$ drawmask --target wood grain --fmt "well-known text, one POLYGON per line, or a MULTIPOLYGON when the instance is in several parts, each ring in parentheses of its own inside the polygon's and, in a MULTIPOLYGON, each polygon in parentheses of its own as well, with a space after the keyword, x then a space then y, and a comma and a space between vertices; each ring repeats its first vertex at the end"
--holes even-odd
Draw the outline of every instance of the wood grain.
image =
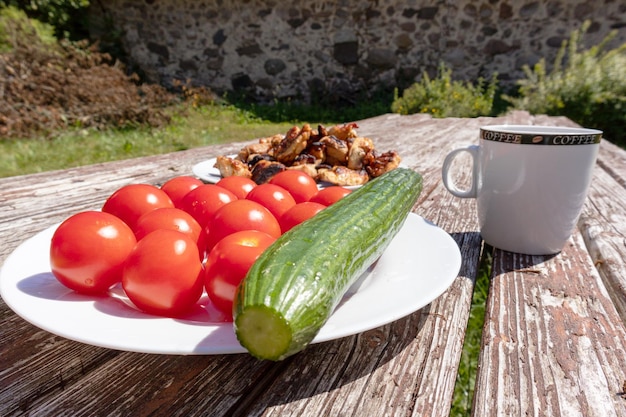
POLYGON ((626 316, 626 281, 624 260, 626 255, 626 221, 625 214, 626 192, 623 186, 623 162, 624 153, 609 143, 603 143, 588 198, 578 223, 578 228, 561 253, 551 257, 526 256, 495 250, 493 254, 493 266, 476 388, 474 415, 539 416, 626 416, 626 403, 623 386, 626 379, 626 332, 623 321, 626 316), (616 167, 606 171, 605 166, 616 167))
POLYGON ((626 323, 626 209, 626 159, 624 153, 608 142, 603 142, 589 192, 588 201, 584 208, 578 223, 579 228, 592 259, 624 323, 626 323))
MULTIPOLYGON (((441 163, 450 149, 476 143, 478 127, 485 124, 574 124, 566 119, 516 112, 501 118, 433 119, 424 115, 402 116, 390 114, 358 122, 360 133, 373 138, 380 149, 396 149, 403 157, 403 163, 424 175, 424 190, 413 211, 450 233, 459 246, 464 261, 457 279, 445 293, 423 309, 387 325, 356 335, 312 346, 280 363, 258 361, 247 355, 181 356, 140 354, 93 347, 52 335, 23 321, 0 300, 0 416, 33 415, 194 416, 303 416, 340 415, 449 416, 482 244, 477 225, 474 201, 453 198, 441 184, 441 163)), ((593 262, 603 259, 600 269, 606 282, 619 282, 623 274, 623 247, 619 247, 623 195, 607 192, 612 185, 604 177, 623 181, 623 152, 608 145, 602 149, 602 163, 614 170, 602 169, 592 192, 594 205, 588 205, 580 223, 582 234, 575 234, 562 257, 536 260, 496 253, 479 381, 475 415, 561 412, 620 410, 614 385, 624 376, 624 329, 608 294, 617 291, 602 282, 593 262), (610 245, 615 252, 606 249, 608 232, 616 234, 610 245), (586 250, 583 238, 599 249, 586 250), (563 408, 572 399, 574 406, 563 408)), ((158 185, 176 175, 189 174, 193 165, 214 156, 236 152, 244 143, 234 143, 123 161, 0 179, 0 263, 24 240, 78 211, 99 208, 114 189, 134 181, 158 185)), ((454 175, 461 183, 470 181, 461 166, 454 175)))

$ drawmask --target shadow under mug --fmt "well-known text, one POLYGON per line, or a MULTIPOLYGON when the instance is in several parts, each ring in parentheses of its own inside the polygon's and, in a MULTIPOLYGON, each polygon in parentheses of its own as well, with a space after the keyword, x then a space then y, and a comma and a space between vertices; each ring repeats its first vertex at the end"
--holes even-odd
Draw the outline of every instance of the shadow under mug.
POLYGON ((485 242, 499 249, 531 255, 548 255, 560 252, 573 231, 586 198, 602 135, 601 131, 593 129, 547 126, 493 125, 480 127, 479 144, 454 150, 445 157, 442 170, 443 182, 450 193, 459 198, 476 198, 480 232, 485 242), (462 189, 454 182, 451 168, 456 157, 463 152, 472 157, 472 181, 469 189, 462 189))

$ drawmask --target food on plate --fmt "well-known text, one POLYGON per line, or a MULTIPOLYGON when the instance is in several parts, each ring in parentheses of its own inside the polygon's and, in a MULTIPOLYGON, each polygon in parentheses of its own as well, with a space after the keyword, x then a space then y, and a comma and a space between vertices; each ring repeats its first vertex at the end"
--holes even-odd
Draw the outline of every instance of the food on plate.
POLYGON ((231 176, 229 177, 225 177, 219 180, 216 184, 221 187, 225 188, 231 192, 239 199, 243 199, 247 196, 250 191, 258 185, 249 178, 237 176, 231 176))
POLYGON ((206 291, 211 301, 217 309, 223 312, 227 317, 232 319, 232 311, 234 296, 238 285, 243 279, 251 266, 264 250, 274 242, 277 238, 264 232, 256 230, 244 230, 229 235, 219 241, 212 249, 206 261, 204 283, 206 291))
MULTIPOLYGON (((234 320, 233 311, 240 311, 240 340, 250 340, 249 327, 255 320, 255 311, 233 310, 239 285, 246 275, 274 244, 290 247, 295 240, 303 244, 301 253, 281 254, 273 261, 301 272, 314 273, 291 279, 276 264, 261 273, 268 283, 261 285, 253 278, 244 288, 275 289, 265 298, 272 308, 301 291, 304 305, 290 303, 300 315, 288 318, 295 328, 303 329, 302 315, 316 317, 313 328, 301 335, 294 333, 298 350, 305 347, 323 324, 352 281, 380 255, 401 224, 399 220, 412 206, 421 185, 421 177, 412 171, 400 169, 369 183, 350 201, 339 204, 355 192, 339 186, 318 189, 314 180, 303 171, 284 171, 265 184, 252 184, 241 177, 219 184, 198 184, 181 177, 165 182, 180 205, 175 208, 165 190, 146 184, 127 184, 111 194, 104 205, 109 210, 76 213, 61 224, 53 235, 50 251, 50 262, 53 273, 60 283, 77 292, 125 299, 123 305, 153 315, 183 319, 212 308, 220 314, 220 320, 234 320), (307 311, 312 290, 316 290, 323 308, 314 299, 307 311), (189 189, 181 199, 181 189, 189 189), (337 277, 337 287, 330 282, 337 277)), ((244 344, 256 357, 268 355, 266 348, 253 345, 244 344)), ((285 345, 285 327, 278 327, 278 344, 285 345)), ((289 353, 269 356, 275 359, 296 352, 290 340, 289 353)))
POLYGON ((182 209, 192 215, 199 224, 204 229, 217 210, 227 203, 238 200, 237 196, 225 188, 212 184, 204 184, 188 192, 182 200, 181 205, 182 209))
POLYGON ((183 175, 174 177, 162 184, 160 188, 169 196, 175 208, 180 208, 182 200, 187 193, 193 189, 203 184, 201 180, 195 177, 183 175))
POLYGON ((297 203, 308 201, 311 197, 317 193, 318 189, 315 180, 309 175, 300 171, 287 170, 277 174, 270 179, 269 183, 280 186, 287 190, 293 197, 297 203))
POLYGON ((155 186, 148 184, 128 184, 115 191, 105 202, 102 207, 102 211, 115 215, 125 222, 130 228, 134 230, 138 219, 144 214, 157 208, 173 208, 174 204, 167 193, 163 190, 155 186))
POLYGON ((122 279, 122 288, 130 300, 142 311, 159 316, 177 317, 192 310, 201 296, 204 287, 203 274, 203 268, 196 242, 188 235, 177 231, 165 229, 160 229, 152 232, 139 240, 127 258, 124 264, 122 279))
POLYGON ((301 223, 315 216, 315 215, 326 207, 320 203, 306 201, 304 202, 298 203, 288 210, 280 217, 279 222, 281 230, 281 233, 284 233, 301 223))
POLYGON ((315 130, 307 123, 301 128, 294 126, 284 135, 279 134, 259 139, 258 142, 246 146, 234 157, 221 155, 216 158, 215 166, 223 177, 238 176, 250 178, 257 184, 266 183, 277 174, 286 170, 298 170, 304 172, 319 182, 326 182, 337 185, 348 186, 362 185, 375 178, 398 167, 402 158, 394 151, 379 152, 375 147, 372 139, 357 135, 357 123, 347 123, 327 128, 321 125, 315 130))
POLYGON ((222 239, 229 235, 239 231, 250 230, 255 230, 264 232, 274 237, 280 236, 281 232, 280 226, 278 221, 270 211, 259 203, 245 199, 232 201, 218 209, 208 223, 205 229, 206 237, 206 249, 209 253, 215 245, 222 239))
POLYGON ((246 199, 259 203, 265 207, 274 215, 276 219, 280 219, 283 213, 296 204, 294 197, 284 188, 275 184, 265 183, 257 186, 247 194, 246 199))
POLYGON ((66 219, 55 231, 51 240, 50 249, 50 260, 51 270, 53 274, 61 284, 77 292, 87 294, 95 294, 104 293, 121 280, 124 263, 136 243, 135 235, 128 225, 114 215, 98 211, 88 211, 75 214, 66 219))
POLYGON ((351 190, 340 186, 332 186, 321 189, 308 201, 319 203, 324 205, 329 206, 340 200, 351 192, 351 190))
POLYGON ((400 229, 422 190, 422 175, 408 169, 398 168, 366 184, 282 235, 259 257, 237 289, 233 310, 235 332, 240 343, 255 357, 271 360, 281 360, 305 348, 316 336, 346 292, 355 281, 383 252, 400 229))
POLYGON ((154 231, 162 229, 173 230, 188 235, 197 244, 200 251, 200 256, 203 257, 205 248, 204 241, 205 237, 202 229, 198 222, 188 213, 181 209, 175 208, 158 208, 142 215, 137 222, 134 232, 137 242, 150 233, 154 231))
MULTIPOLYGON (((185 268, 177 264, 175 259, 193 252, 198 258, 188 265, 194 269, 199 261, 202 268, 213 246, 241 230, 257 230, 276 238, 281 234, 279 219, 282 214, 297 203, 287 188, 268 183, 258 185, 243 177, 231 177, 222 179, 219 184, 205 184, 190 176, 178 176, 166 181, 160 188, 149 184, 127 184, 115 190, 106 200, 101 211, 89 211, 77 213, 67 218, 56 230, 51 241, 49 259, 52 272, 56 279, 66 287, 80 293, 98 295, 126 293, 122 283, 124 267, 127 267, 127 286, 130 290, 129 301, 137 300, 136 307, 144 312, 161 315, 178 315, 195 299, 196 287, 192 293, 176 283, 168 284, 169 278, 152 287, 148 286, 151 274, 175 279, 178 274, 185 274, 185 268), (144 239, 157 232, 163 237, 159 251, 148 250, 144 239), (163 234, 163 231, 172 231, 181 238, 173 241, 185 243, 180 245, 181 253, 168 253, 168 241, 172 242, 173 234, 163 234), (169 307, 165 304, 166 296, 180 292, 183 301, 172 301, 169 307), (139 298, 139 293, 144 290, 151 292, 139 298)), ((306 190, 317 192, 314 180, 302 173, 294 172, 284 184, 299 192, 306 190)))

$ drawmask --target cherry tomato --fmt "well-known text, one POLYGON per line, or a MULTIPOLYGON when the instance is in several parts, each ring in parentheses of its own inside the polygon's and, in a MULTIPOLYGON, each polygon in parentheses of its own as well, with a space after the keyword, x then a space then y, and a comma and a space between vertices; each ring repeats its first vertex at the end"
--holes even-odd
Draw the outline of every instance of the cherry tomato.
POLYGON ((189 192, 182 200, 181 208, 193 216, 203 229, 219 208, 228 203, 237 200, 237 197, 231 192, 222 187, 212 184, 203 184, 189 192))
POLYGON ((55 231, 51 240, 50 253, 50 262, 53 275, 65 286, 77 292, 90 294, 103 293, 115 284, 121 281, 124 262, 132 250, 136 242, 136 238, 127 224, 117 217, 109 213, 94 211, 89 211, 75 214, 64 221, 55 231))
POLYGON ((298 170, 286 170, 278 173, 269 180, 269 183, 281 186, 291 194, 297 203, 308 201, 313 196, 317 193, 318 190, 316 181, 310 175, 298 170))
POLYGON ((203 270, 196 244, 189 236, 177 231, 161 229, 147 235, 137 243, 125 262, 122 279, 122 286, 126 294, 136 307, 145 312, 161 316, 176 317, 181 315, 190 310, 197 302, 202 294, 203 286, 203 270))
POLYGON ((329 206, 340 200, 342 198, 349 194, 350 194, 351 190, 340 186, 331 186, 320 190, 308 201, 320 203, 324 205, 329 206))
POLYGON ((228 176, 230 177, 225 177, 219 180, 216 184, 217 185, 227 189, 237 196, 240 199, 244 199, 251 190, 258 185, 251 179, 246 177, 236 176, 228 176))
POLYGON ((206 237, 206 246, 207 252, 210 252, 214 245, 223 238, 238 231, 249 230, 257 230, 267 233, 272 236, 277 237, 281 235, 281 229, 279 223, 269 210, 258 203, 245 199, 231 202, 217 210, 205 229, 206 237))
POLYGON ((137 220, 144 214, 157 208, 166 207, 174 207, 170 197, 162 190, 155 186, 147 184, 129 184, 118 189, 107 199, 102 208, 102 212, 107 212, 117 216, 134 229, 137 220))
POLYGON ((189 176, 177 176, 165 182, 161 187, 162 190, 168 194, 175 207, 180 208, 182 200, 187 193, 197 187, 204 184, 200 179, 189 176))
POLYGON ((247 195, 246 199, 257 202, 265 207, 278 219, 282 216, 283 213, 296 204, 296 202, 291 194, 287 190, 280 186, 268 183, 264 183, 257 186, 247 195))
POLYGON ((273 243, 276 238, 266 233, 253 230, 248 230, 234 233, 225 237, 214 246, 207 259, 204 284, 209 297, 216 308, 232 317, 233 302, 236 289, 247 273, 249 269, 263 251, 273 243))
POLYGON ((326 207, 322 204, 314 202, 305 202, 297 204, 282 215, 279 220, 282 233, 286 232, 297 225, 312 217, 326 207))
POLYGON ((199 224, 189 213, 177 208, 160 208, 142 215, 137 222, 134 232, 137 240, 140 240, 148 234, 156 230, 163 229, 178 231, 188 235, 193 241, 197 243, 200 252, 200 256, 203 257, 204 251, 204 234, 199 224))

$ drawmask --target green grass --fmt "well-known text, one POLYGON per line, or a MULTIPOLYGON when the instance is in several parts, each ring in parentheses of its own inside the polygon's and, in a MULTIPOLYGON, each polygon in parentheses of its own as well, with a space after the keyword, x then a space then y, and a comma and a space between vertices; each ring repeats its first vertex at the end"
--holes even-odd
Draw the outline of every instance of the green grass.
POLYGON ((178 151, 207 145, 248 140, 277 133, 286 132, 294 123, 272 123, 259 118, 249 111, 240 110, 232 106, 211 105, 196 109, 190 108, 185 111, 185 116, 175 116, 173 123, 164 128, 154 129, 144 128, 102 131, 73 129, 59 134, 53 138, 40 137, 24 139, 10 139, 0 140, 0 177, 4 177, 73 167, 96 163, 178 151))
POLYGON ((277 102, 270 106, 263 106, 239 102, 232 104, 214 104, 198 107, 186 106, 182 112, 180 107, 171 110, 174 122, 163 128, 139 128, 99 130, 87 129, 73 129, 55 134, 51 139, 44 136, 25 139, 13 138, 0 140, 0 177, 5 177, 73 167, 91 164, 184 150, 214 144, 251 140, 256 138, 285 132, 292 126, 307 123, 328 125, 362 119, 388 112, 391 96, 385 98, 366 101, 364 105, 335 107, 323 105, 311 106, 295 105, 288 102, 277 102))
POLYGON ((462 354, 455 386, 455 393, 452 407, 450 415, 456 417, 470 416, 471 412, 477 368, 481 344, 482 330, 484 322, 485 310, 489 286, 489 279, 491 267, 491 259, 490 254, 484 254, 478 271, 473 295, 472 302, 462 354))

